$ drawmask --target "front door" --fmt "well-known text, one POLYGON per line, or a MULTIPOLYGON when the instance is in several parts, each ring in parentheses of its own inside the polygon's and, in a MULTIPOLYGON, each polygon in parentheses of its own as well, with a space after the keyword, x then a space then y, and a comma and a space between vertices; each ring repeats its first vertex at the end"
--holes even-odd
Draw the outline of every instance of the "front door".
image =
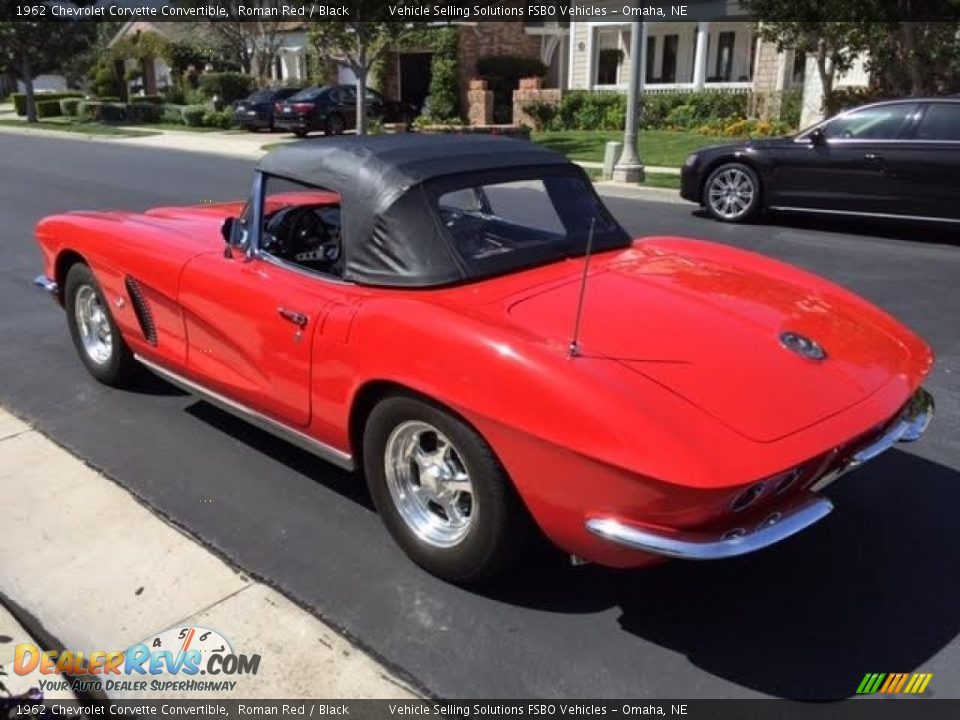
POLYGON ((432 53, 400 53, 398 57, 399 97, 400 101, 416 108, 418 112, 422 110, 429 91, 432 73, 432 53))
POLYGON ((835 211, 876 213, 889 212, 890 204, 901 194, 897 176, 890 166, 888 157, 904 130, 910 126, 916 106, 911 102, 866 107, 838 117, 822 126, 822 137, 817 143, 808 137, 789 144, 780 157, 772 176, 770 205, 835 211))
POLYGON ((296 270, 259 258, 249 259, 237 251, 231 259, 219 253, 206 253, 191 260, 182 273, 179 298, 184 314, 188 345, 187 370, 192 380, 288 425, 306 426, 311 418, 310 389, 313 337, 330 303, 322 283, 296 270))

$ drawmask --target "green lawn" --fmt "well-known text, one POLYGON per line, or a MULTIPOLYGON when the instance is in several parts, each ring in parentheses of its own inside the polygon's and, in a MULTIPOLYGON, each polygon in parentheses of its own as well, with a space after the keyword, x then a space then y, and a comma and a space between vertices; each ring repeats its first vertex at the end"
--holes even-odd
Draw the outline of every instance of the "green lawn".
POLYGON ((76 133, 90 135, 101 135, 119 137, 138 137, 156 135, 156 132, 142 131, 119 127, 93 122, 66 121, 54 118, 31 124, 21 120, 14 120, 0 119, 0 126, 14 127, 35 130, 43 130, 76 133))
MULTIPOLYGON (((680 167, 688 155, 699 148, 722 143, 724 139, 692 133, 658 130, 641 130, 639 134, 639 152, 642 162, 647 165, 673 167, 680 167)), ((619 131, 549 131, 532 133, 531 139, 535 142, 563 154, 576 161, 602 162, 606 142, 611 141, 622 141, 623 133, 619 131)))

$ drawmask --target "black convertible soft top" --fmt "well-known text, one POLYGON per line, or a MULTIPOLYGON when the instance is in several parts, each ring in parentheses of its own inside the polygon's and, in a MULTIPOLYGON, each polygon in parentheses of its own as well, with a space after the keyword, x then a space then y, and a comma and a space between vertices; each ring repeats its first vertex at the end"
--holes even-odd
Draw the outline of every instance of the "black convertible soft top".
POLYGON ((524 140, 493 136, 400 134, 392 135, 324 138, 277 149, 260 160, 258 171, 336 192, 341 200, 344 279, 365 284, 419 287, 451 283, 470 278, 471 272, 451 246, 431 201, 440 189, 455 189, 469 185, 475 178, 478 183, 495 183, 558 176, 583 178, 586 192, 594 193, 583 171, 563 156, 524 140))

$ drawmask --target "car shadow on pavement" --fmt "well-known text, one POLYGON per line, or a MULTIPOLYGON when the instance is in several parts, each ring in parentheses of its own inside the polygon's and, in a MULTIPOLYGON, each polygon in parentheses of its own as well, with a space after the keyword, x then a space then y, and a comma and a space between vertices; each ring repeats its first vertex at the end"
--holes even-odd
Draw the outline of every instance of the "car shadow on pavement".
POLYGON ((960 632, 960 575, 956 571, 960 550, 956 511, 960 504, 960 472, 897 449, 841 480, 828 493, 837 505, 833 514, 816 526, 774 548, 739 559, 709 563, 675 562, 644 570, 618 572, 591 567, 540 570, 530 581, 490 591, 498 600, 556 613, 596 613, 615 606, 621 609, 619 623, 624 631, 687 656, 694 665, 716 676, 768 695, 798 699, 833 699, 851 696, 865 673, 917 671, 960 632))
POLYGON ((364 482, 360 481, 355 474, 346 471, 293 444, 272 435, 202 400, 198 400, 185 409, 188 414, 241 442, 258 452, 266 455, 302 475, 312 478, 346 498, 372 511, 373 506, 364 482))
MULTIPOLYGON (((960 233, 956 224, 845 216, 819 215, 798 213, 770 212, 756 219, 755 225, 766 225, 817 232, 840 233, 908 242, 939 244, 960 245, 960 233)), ((693 211, 695 216, 713 221, 703 209, 693 211)))

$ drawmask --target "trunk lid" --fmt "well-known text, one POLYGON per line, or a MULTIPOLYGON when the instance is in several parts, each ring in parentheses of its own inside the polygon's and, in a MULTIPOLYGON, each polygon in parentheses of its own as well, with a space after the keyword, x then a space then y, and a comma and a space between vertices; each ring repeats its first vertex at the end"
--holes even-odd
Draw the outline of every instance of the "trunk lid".
MULTIPOLYGON (((850 407, 872 394, 906 366, 910 356, 902 343, 876 323, 858 316, 854 307, 840 294, 817 292, 782 277, 690 256, 658 252, 633 254, 629 260, 597 265, 586 285, 580 335, 580 349, 584 358, 603 358, 619 362, 686 399, 745 437, 762 442, 778 440, 850 407), (779 336, 784 332, 797 333, 818 342, 828 354, 820 363, 785 348, 779 336)), ((512 300, 507 311, 514 322, 565 349, 571 337, 580 285, 578 278, 512 300)))

